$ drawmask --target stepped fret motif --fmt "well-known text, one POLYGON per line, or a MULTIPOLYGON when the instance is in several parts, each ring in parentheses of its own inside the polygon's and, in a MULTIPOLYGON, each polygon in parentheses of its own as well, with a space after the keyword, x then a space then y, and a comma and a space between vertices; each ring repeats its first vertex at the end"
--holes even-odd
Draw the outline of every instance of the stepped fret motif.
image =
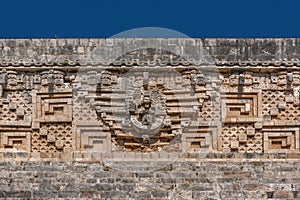
MULTIPOLYGON (((174 41, 158 39, 166 49, 159 49, 154 41, 143 46, 143 42, 129 39, 126 44, 121 40, 117 43, 99 40, 99 45, 84 55, 85 47, 79 45, 81 54, 73 53, 62 47, 69 55, 47 55, 48 60, 43 56, 29 61, 16 55, 15 61, 9 60, 7 56, 1 54, 0 67, 0 151, 40 153, 46 156, 58 153, 85 153, 109 155, 113 157, 115 153, 133 152, 138 153, 175 153, 183 155, 205 154, 210 155, 216 154, 233 155, 255 154, 259 155, 276 153, 299 154, 300 102, 300 75, 298 58, 277 60, 283 47, 279 47, 272 40, 261 46, 259 51, 252 45, 246 52, 236 46, 238 40, 231 44, 231 40, 195 40, 174 45, 174 41), (267 50, 272 53, 269 58, 257 53, 267 50), (268 49, 269 42, 279 51, 268 49), (238 60, 232 60, 233 56, 238 60)), ((32 47, 32 51, 38 52, 38 47, 32 47)), ((6 42, 2 41, 4 47, 6 42)))

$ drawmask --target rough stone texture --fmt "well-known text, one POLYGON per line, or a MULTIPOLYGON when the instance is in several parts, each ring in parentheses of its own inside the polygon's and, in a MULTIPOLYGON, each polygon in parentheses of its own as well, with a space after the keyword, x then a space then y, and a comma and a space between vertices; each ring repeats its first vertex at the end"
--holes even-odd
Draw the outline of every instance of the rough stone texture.
POLYGON ((201 160, 201 162, 83 162, 0 162, 0 198, 7 198, 37 199, 44 198, 60 199, 73 198, 128 199, 266 199, 277 198, 281 199, 296 198, 300 198, 300 194, 299 161, 273 161, 259 160, 246 161, 238 160, 234 161, 214 160, 201 160))
MULTIPOLYGON (((69 60, 69 65, 74 65, 79 64, 82 66, 89 64, 112 63, 108 60, 112 58, 116 59, 126 52, 130 52, 142 49, 148 48, 165 47, 155 51, 156 58, 163 57, 164 61, 171 58, 163 56, 165 50, 186 59, 195 59, 195 61, 203 61, 207 55, 210 59, 211 63, 215 63, 221 65, 240 65, 245 66, 249 65, 256 66, 265 65, 263 66, 273 65, 277 66, 282 65, 290 66, 295 65, 299 66, 300 38, 280 39, 138 39, 133 39, 130 38, 126 39, 17 39, 19 40, 12 39, 0 40, 0 58, 2 66, 14 65, 15 66, 24 65, 28 66, 63 65, 64 61, 69 60)), ((140 59, 142 64, 142 61, 147 62, 147 56, 144 51, 137 54, 127 55, 122 62, 129 64, 134 59, 140 59)), ((162 64, 169 62, 156 61, 162 64)))
POLYGON ((300 39, 71 39, 39 40, 0 40, 0 150, 1 182, 0 197, 23 198, 47 198, 158 199, 223 199, 298 198, 298 160, 300 156, 299 138, 300 118, 300 39))

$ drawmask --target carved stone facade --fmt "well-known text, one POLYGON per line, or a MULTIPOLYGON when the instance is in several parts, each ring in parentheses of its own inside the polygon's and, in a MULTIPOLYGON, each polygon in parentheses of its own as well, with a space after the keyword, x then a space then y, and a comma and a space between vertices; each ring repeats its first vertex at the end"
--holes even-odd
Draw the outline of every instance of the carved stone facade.
MULTIPOLYGON (((290 40, 253 41, 252 47, 248 44, 231 46, 227 42, 235 44, 234 40, 223 40, 223 46, 214 45, 214 51, 210 50, 204 55, 213 57, 213 62, 207 63, 202 60, 198 62, 191 56, 185 56, 187 52, 182 53, 162 51, 157 56, 157 49, 142 49, 123 53, 114 60, 107 61, 97 60, 97 55, 101 58, 105 56, 105 52, 91 56, 92 64, 82 60, 82 55, 77 52, 69 55, 53 53, 48 56, 50 61, 25 61, 16 53, 15 60, 11 62, 2 49, 0 79, 0 150, 7 152, 38 152, 46 154, 83 152, 112 154, 116 152, 133 152, 202 153, 235 153, 240 154, 299 153, 300 103, 300 77, 299 62, 293 58, 294 54, 286 60, 276 59, 287 52, 278 52, 282 47, 291 48, 293 44, 286 44, 290 40), (248 48, 253 50, 254 44, 262 46, 266 43, 271 45, 272 49, 267 46, 258 50, 274 51, 274 57, 266 55, 241 53, 233 58, 230 52, 224 57, 227 48, 248 48), (56 56, 66 58, 63 62, 52 60, 56 56), (286 42, 285 46, 279 43, 286 42), (248 56, 246 60, 241 57, 248 56)), ((170 39, 168 47, 179 46, 185 43, 185 48, 190 48, 191 55, 197 46, 207 50, 206 44, 213 44, 219 41, 214 39, 202 41, 202 46, 197 43, 202 40, 190 39, 180 39, 174 45, 170 39)), ((51 48, 55 50, 66 47, 60 45, 51 48)), ((11 45, 8 41, 2 41, 2 46, 11 45)), ((110 48, 108 43, 98 49, 110 48)), ((89 45, 81 47, 88 51, 89 45)), ((73 46, 75 51, 81 46, 73 46)))

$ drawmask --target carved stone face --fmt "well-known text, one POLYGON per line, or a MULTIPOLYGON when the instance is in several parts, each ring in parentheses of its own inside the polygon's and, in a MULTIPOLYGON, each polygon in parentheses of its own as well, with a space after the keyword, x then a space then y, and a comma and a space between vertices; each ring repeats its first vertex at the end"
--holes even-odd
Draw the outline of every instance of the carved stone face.
POLYGON ((8 76, 7 74, 7 82, 8 86, 16 86, 17 84, 17 76, 16 72, 7 72, 8 76))
POLYGON ((45 86, 50 85, 48 84, 53 84, 54 80, 54 75, 52 70, 48 71, 42 72, 42 80, 41 84, 45 86))
POLYGON ((239 77, 239 75, 237 74, 231 74, 229 78, 229 85, 234 86, 234 85, 238 85, 239 77))
POLYGON ((249 73, 245 74, 245 80, 244 85, 252 85, 253 81, 253 79, 252 74, 247 74, 249 73))
POLYGON ((57 85, 62 85, 64 82, 64 75, 62 73, 58 72, 54 74, 54 84, 57 85))
POLYGON ((45 71, 41 73, 41 85, 45 85, 44 86, 51 84, 60 85, 64 84, 64 73, 60 71, 48 70, 50 71, 45 71))
POLYGON ((294 72, 293 75, 293 85, 300 85, 300 73, 298 72, 294 72))
POLYGON ((101 76, 101 83, 104 85, 111 85, 111 74, 107 72, 104 72, 101 76))
POLYGON ((42 73, 41 77, 42 81, 41 79, 41 85, 48 85, 48 79, 47 81, 48 73, 44 72, 45 73, 42 73))
POLYGON ((279 74, 278 72, 278 80, 277 81, 278 85, 286 85, 287 84, 287 80, 286 73, 284 73, 280 72, 279 74))

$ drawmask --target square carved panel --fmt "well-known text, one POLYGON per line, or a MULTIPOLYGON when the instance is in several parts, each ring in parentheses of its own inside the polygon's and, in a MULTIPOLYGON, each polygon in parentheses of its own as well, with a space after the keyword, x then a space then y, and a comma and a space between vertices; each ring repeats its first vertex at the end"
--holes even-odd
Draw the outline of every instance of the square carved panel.
POLYGON ((100 126, 87 126, 83 127, 79 127, 77 130, 77 148, 86 151, 97 152, 110 153, 111 151, 111 136, 110 134, 106 132, 106 133, 101 130, 100 126))
POLYGON ((30 132, 21 132, 9 131, 5 131, 0 133, 1 140, 0 141, 0 148, 1 150, 14 151, 25 151, 29 152, 31 147, 30 144, 30 132))
POLYGON ((211 128, 205 127, 199 127, 199 128, 192 130, 184 131, 184 133, 182 136, 182 151, 185 152, 200 152, 206 149, 206 150, 210 150, 218 148, 217 147, 217 136, 216 131, 217 133, 217 127, 209 127, 211 128))
POLYGON ((70 93, 63 93, 45 94, 41 94, 37 94, 33 96, 33 101, 35 101, 36 105, 36 109, 34 109, 34 121, 45 122, 71 122, 72 120, 72 94, 70 93))
POLYGON ((288 152, 294 151, 298 152, 299 150, 299 128, 287 127, 277 127, 275 128, 263 129, 264 143, 264 149, 265 153, 288 152))
POLYGON ((225 123, 239 123, 243 122, 247 123, 252 122, 257 122, 262 117, 261 106, 261 91, 254 91, 252 92, 248 92, 238 93, 229 92, 222 95, 222 118, 225 123))

